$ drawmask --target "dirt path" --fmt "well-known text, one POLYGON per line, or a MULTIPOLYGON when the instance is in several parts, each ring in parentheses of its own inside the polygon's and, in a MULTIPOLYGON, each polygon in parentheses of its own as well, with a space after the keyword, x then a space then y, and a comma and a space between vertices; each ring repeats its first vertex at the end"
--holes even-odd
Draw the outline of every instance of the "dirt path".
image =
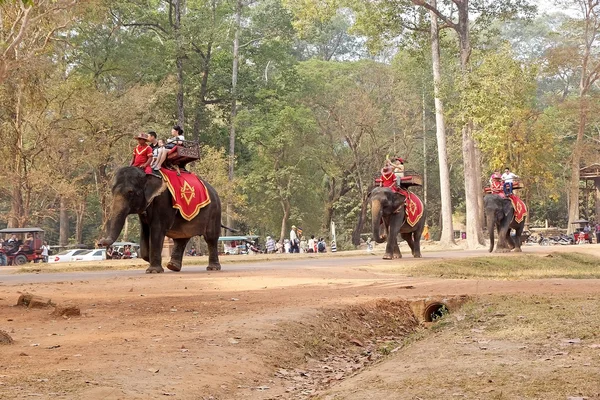
POLYGON ((0 330, 7 331, 16 343, 0 347, 0 398, 139 399, 173 397, 181 399, 302 398, 299 393, 286 393, 287 380, 274 378, 274 372, 285 366, 273 364, 285 358, 291 344, 281 342, 281 322, 309 320, 320 309, 360 304, 378 298, 413 299, 431 296, 533 293, 537 294, 600 293, 600 280, 477 281, 403 277, 375 271, 367 267, 342 265, 311 267, 308 259, 301 268, 231 271, 215 273, 119 276, 40 283, 13 283, 0 286, 0 330), (49 298, 59 305, 74 304, 81 309, 82 316, 67 318, 50 315, 53 309, 29 309, 14 306, 20 294, 26 292, 49 298))

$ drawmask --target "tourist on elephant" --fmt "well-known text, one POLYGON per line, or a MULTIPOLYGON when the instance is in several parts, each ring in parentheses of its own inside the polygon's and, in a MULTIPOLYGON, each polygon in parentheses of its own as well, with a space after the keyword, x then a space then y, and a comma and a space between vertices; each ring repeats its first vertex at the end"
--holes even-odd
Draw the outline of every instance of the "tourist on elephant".
POLYGON ((504 183, 503 186, 504 194, 507 196, 512 194, 513 190, 513 183, 514 179, 519 178, 519 176, 511 172, 509 168, 507 166, 504 171, 504 174, 502 174, 502 179, 504 183))
POLYGON ((490 177, 489 180, 490 185, 493 185, 495 181, 499 181, 502 180, 502 175, 501 175, 499 170, 497 169, 496 168, 490 177))
POLYGON ((177 145, 181 145, 185 139, 184 134, 183 136, 184 130, 178 125, 174 125, 171 132, 171 137, 167 139, 165 145, 159 153, 159 158, 157 164, 157 169, 159 170, 165 161, 170 150, 174 148, 177 145))
POLYGON ((133 152, 133 156, 130 165, 136 167, 140 168, 144 170, 148 166, 152 160, 152 148, 148 144, 148 135, 145 133, 141 133, 134 137, 138 142, 138 145, 134 148, 133 152))
POLYGON ((391 167, 396 178, 396 183, 397 187, 401 187, 401 181, 404 176, 404 172, 405 170, 404 165, 404 161, 401 157, 396 157, 392 160, 390 160, 389 156, 390 155, 386 156, 386 162, 385 166, 387 167, 391 167))

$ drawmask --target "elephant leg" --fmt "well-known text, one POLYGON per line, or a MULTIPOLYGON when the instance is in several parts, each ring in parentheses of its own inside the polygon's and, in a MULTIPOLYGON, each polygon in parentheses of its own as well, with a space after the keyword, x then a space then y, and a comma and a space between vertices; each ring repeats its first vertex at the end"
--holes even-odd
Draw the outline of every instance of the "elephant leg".
POLYGON ((406 241, 408 245, 411 250, 411 253, 414 257, 415 252, 415 248, 414 250, 415 244, 413 238, 413 233, 411 232, 407 232, 409 233, 401 233, 401 237, 406 241))
POLYGON ((149 251, 149 230, 150 232, 149 225, 140 220, 141 229, 140 246, 140 256, 145 262, 150 262, 149 251))
POLYGON ((386 249, 386 253, 383 259, 398 259, 403 258, 398 244, 398 236, 402 222, 397 214, 390 218, 390 222, 388 230, 389 235, 386 249))
POLYGON ((524 228, 524 221, 520 222, 522 223, 518 223, 515 229, 516 234, 515 239, 515 252, 522 252, 521 245, 521 238, 524 228))
POLYGON ((150 252, 150 266, 146 269, 146 273, 160 273, 164 272, 162 265, 162 251, 164 243, 165 237, 165 231, 159 224, 155 223, 150 228, 150 244, 149 248, 150 252))
POLYGON ((396 239, 396 243, 393 250, 393 259, 398 259, 402 258, 402 255, 397 241, 396 239))
POLYGON ((511 235, 511 231, 510 227, 507 231, 506 236, 507 247, 510 251, 511 250, 515 248, 515 244, 511 235))
POLYGON ((507 240, 509 240, 508 236, 506 235, 509 235, 509 227, 507 226, 503 226, 502 223, 505 221, 502 221, 500 226, 499 225, 498 234, 498 241, 495 252, 500 253, 504 253, 510 251, 507 240))
POLYGON ((218 256, 218 236, 216 237, 209 237, 211 238, 204 237, 207 244, 209 253, 209 260, 208 258, 209 263, 206 270, 221 270, 221 267, 218 256))
POLYGON ((189 242, 190 238, 183 238, 179 239, 173 239, 174 243, 174 247, 173 247, 170 260, 167 266, 168 269, 177 272, 181 271, 182 265, 182 258, 186 247, 188 242, 189 242))

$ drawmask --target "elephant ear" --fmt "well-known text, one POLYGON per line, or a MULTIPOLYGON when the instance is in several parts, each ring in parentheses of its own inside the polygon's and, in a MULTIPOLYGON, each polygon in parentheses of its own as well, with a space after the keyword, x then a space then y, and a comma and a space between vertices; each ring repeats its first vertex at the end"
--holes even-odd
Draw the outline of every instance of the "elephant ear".
POLYGON ((503 212, 505 216, 508 216, 513 210, 512 202, 508 199, 504 199, 503 208, 503 212))
POLYGON ((167 189, 167 185, 165 181, 161 179, 161 180, 157 179, 153 176, 147 175, 146 178, 146 182, 144 190, 145 197, 147 205, 151 203, 153 199, 163 193, 167 189))
POLYGON ((401 194, 397 192, 393 192, 391 195, 390 204, 392 204, 393 210, 397 210, 403 206, 405 202, 406 198, 401 194))

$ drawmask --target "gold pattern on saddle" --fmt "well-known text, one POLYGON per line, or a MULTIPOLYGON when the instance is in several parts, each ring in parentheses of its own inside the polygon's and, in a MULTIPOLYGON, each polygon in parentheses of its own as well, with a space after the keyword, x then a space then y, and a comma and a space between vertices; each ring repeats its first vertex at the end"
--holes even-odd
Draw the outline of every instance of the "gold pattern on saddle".
POLYGON ((184 183, 181 188, 181 196, 186 202, 189 205, 196 194, 195 192, 195 188, 191 186, 190 185, 187 181, 184 181, 184 183))

